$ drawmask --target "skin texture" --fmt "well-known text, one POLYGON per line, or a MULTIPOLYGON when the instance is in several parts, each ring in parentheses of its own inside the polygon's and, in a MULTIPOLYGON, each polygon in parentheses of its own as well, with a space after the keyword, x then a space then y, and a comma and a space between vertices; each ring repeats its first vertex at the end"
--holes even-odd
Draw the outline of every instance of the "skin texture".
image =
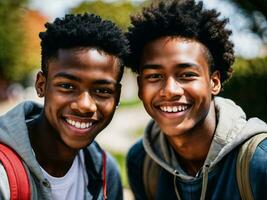
POLYGON ((142 53, 141 60, 140 73, 138 77, 139 92, 139 96, 143 103, 146 110, 150 115, 158 124, 177 153, 179 158, 183 162, 183 167, 189 174, 194 175, 202 166, 206 157, 216 126, 216 119, 213 96, 218 94, 221 88, 220 75, 218 71, 210 72, 207 58, 206 49, 202 44, 196 41, 184 38, 174 37, 163 37, 150 42, 145 45, 142 53))
POLYGON ((106 127, 112 119, 120 94, 120 84, 118 83, 119 63, 118 59, 114 56, 105 53, 99 50, 87 48, 78 49, 59 49, 57 58, 49 60, 47 77, 41 72, 37 73, 36 85, 36 89, 39 96, 44 98, 44 112, 40 117, 29 124, 30 139, 38 161, 43 168, 50 174, 54 176, 63 176, 71 166, 73 160, 79 149, 84 148, 92 142, 98 133, 106 127))

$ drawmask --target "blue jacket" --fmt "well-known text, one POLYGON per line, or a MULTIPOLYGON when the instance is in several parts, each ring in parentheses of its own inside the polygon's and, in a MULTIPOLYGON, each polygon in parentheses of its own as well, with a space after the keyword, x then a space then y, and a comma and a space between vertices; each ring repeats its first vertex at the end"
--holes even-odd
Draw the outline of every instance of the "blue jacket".
MULTIPOLYGON (((267 124, 256 118, 247 120, 245 115, 241 108, 236 105, 231 101, 220 97, 215 97, 215 105, 218 118, 218 122, 213 140, 210 147, 208 155, 202 168, 195 177, 189 175, 181 169, 179 162, 175 159, 177 155, 171 147, 156 123, 153 121, 148 125, 143 139, 138 141, 129 151, 127 157, 127 166, 130 185, 137 200, 143 200, 147 199, 144 187, 143 165, 145 156, 148 155, 160 166, 156 188, 156 199, 179 199, 174 189, 177 188, 180 198, 184 200, 199 200, 203 195, 207 199, 216 200, 225 199, 237 200, 241 199, 238 188, 236 177, 236 159, 240 145, 246 140, 257 133, 267 132, 267 124)), ((267 140, 263 140, 258 146, 250 163, 250 175, 251 185, 254 197, 257 200, 267 199, 267 140)))
MULTIPOLYGON (((52 200, 50 185, 43 175, 42 171, 33 153, 29 139, 26 125, 26 121, 37 117, 42 111, 42 106, 39 105, 32 102, 25 102, 20 104, 6 114, 0 117, 0 142, 12 147, 21 157, 26 167, 30 180, 32 200, 52 200)), ((102 173, 102 150, 95 141, 86 148, 83 149, 85 160, 86 171, 88 176, 89 182, 84 199, 91 199, 93 196, 93 200, 103 200, 102 173)), ((117 166, 114 159, 107 153, 107 166, 106 170, 107 178, 107 195, 109 200, 122 200, 122 187, 120 177, 117 166)), ((9 188, 8 184, 3 184, 3 181, 0 185, 0 199, 2 200, 8 192, 9 188)), ((5 173, 0 163, 0 182, 4 179, 5 173)))

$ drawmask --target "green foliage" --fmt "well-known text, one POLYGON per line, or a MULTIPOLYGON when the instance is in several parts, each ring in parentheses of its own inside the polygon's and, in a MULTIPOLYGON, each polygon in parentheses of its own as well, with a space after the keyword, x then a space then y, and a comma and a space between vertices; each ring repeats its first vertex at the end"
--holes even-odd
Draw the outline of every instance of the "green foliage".
POLYGON ((128 107, 126 108, 138 106, 142 104, 141 100, 139 99, 132 99, 130 100, 121 100, 120 103, 120 107, 128 107))
POLYGON ((8 81, 20 80, 21 75, 21 71, 16 70, 22 68, 20 64, 20 55, 23 50, 24 43, 22 39, 24 32, 23 28, 21 24, 21 17, 24 12, 22 8, 27 2, 26 0, 1 0, 0 3, 0 73, 1 79, 8 81))
POLYGON ((129 17, 131 14, 139 9, 141 5, 134 4, 129 1, 117 1, 112 3, 103 1, 104 0, 98 0, 96 1, 89 1, 83 2, 77 7, 75 8, 70 12, 75 13, 81 13, 88 12, 96 14, 101 16, 102 18, 111 20, 114 22, 124 30, 128 29, 127 28, 130 24, 130 17, 129 17))
POLYGON ((265 84, 267 84, 267 57, 263 58, 258 58, 250 60, 246 60, 239 58, 236 62, 235 67, 234 65, 235 72, 233 76, 228 83, 224 86, 224 90, 221 94, 222 96, 227 97, 233 100, 242 107, 242 108, 246 113, 248 117, 258 117, 262 119, 267 122, 267 90, 265 84))

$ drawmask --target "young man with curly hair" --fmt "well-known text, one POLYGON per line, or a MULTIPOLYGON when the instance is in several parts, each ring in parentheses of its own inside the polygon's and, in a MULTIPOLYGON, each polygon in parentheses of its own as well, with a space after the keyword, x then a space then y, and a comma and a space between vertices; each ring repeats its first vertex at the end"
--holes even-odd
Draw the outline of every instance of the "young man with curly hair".
MULTIPOLYGON (((63 18, 57 18, 54 22, 45 24, 46 31, 40 33, 42 52, 42 63, 41 70, 37 75, 35 87, 39 97, 44 97, 44 106, 28 101, 20 104, 0 118, 0 142, 9 146, 21 156, 27 170, 31 188, 31 199, 104 199, 108 198, 115 200, 122 199, 122 189, 119 172, 113 158, 102 150, 93 139, 108 125, 112 118, 120 97, 121 81, 124 66, 123 61, 128 52, 128 44, 124 35, 118 27, 110 21, 104 20, 93 14, 84 14, 82 15, 67 15, 63 18)), ((10 195, 8 185, 0 184, 0 199, 9 199, 10 195)), ((0 167, 2 176, 5 172, 0 167)))
MULTIPOLYGON (((131 18, 132 25, 129 29, 127 35, 129 41, 131 53, 128 59, 128 64, 138 75, 139 96, 147 112, 152 118, 146 129, 144 137, 131 148, 127 156, 127 165, 129 181, 136 199, 230 199, 241 200, 236 178, 236 159, 240 144, 255 134, 267 132, 267 125, 262 121, 256 118, 248 119, 242 109, 231 100, 220 97, 216 97, 219 93, 223 84, 231 76, 234 59, 233 45, 229 38, 231 32, 225 28, 228 20, 219 18, 219 14, 215 9, 209 10, 203 8, 203 3, 191 0, 183 1, 173 0, 171 1, 162 1, 157 4, 144 8, 141 13, 136 15, 131 18)), ((250 165, 250 182, 255 199, 266 199, 267 171, 267 140, 264 140, 257 148, 250 165)))

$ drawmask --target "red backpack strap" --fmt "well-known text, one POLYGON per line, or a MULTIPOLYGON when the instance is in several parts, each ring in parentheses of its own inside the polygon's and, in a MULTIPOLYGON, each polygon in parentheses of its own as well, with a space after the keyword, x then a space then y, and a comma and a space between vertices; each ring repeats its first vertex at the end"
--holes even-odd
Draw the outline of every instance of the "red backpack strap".
POLYGON ((107 174, 106 169, 106 164, 107 166, 106 161, 106 155, 105 151, 102 150, 102 172, 103 186, 103 190, 104 200, 105 200, 109 199, 107 197, 107 181, 106 172, 107 174))
POLYGON ((10 191, 10 199, 13 200, 30 200, 31 198, 31 193, 30 184, 26 170, 19 155, 13 150, 11 148, 4 144, 0 143, 0 161, 3 166, 5 169, 8 178, 10 191))

